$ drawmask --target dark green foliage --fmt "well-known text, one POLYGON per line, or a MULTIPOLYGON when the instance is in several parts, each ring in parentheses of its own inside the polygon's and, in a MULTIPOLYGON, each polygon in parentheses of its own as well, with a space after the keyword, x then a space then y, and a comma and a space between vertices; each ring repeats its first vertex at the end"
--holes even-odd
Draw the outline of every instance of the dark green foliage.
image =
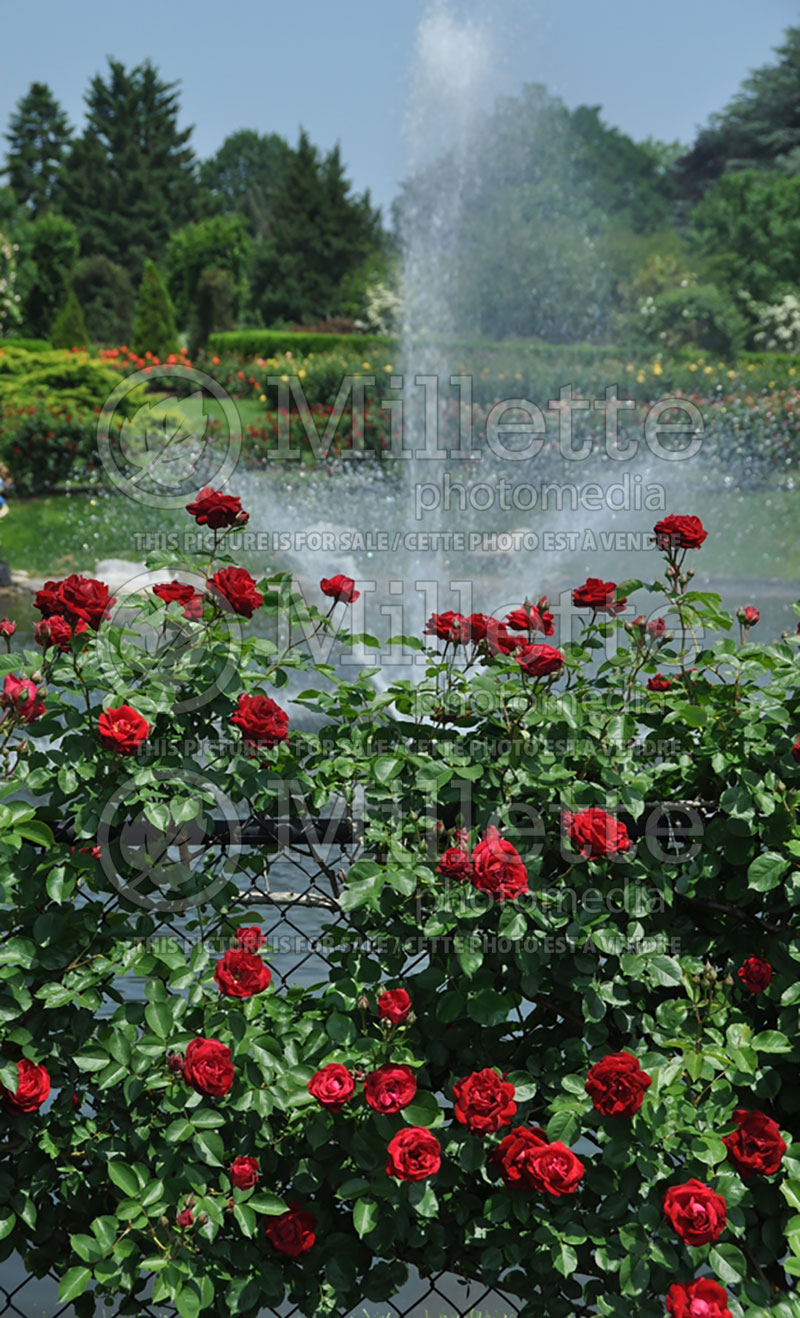
POLYGON ((97 418, 91 413, 80 413, 62 404, 49 405, 41 402, 34 410, 30 407, 0 409, 0 461, 7 466, 13 477, 15 495, 25 498, 49 492, 69 479, 82 479, 92 467, 99 470, 100 461, 96 451, 97 437, 97 418))
POLYGON ((198 193, 194 152, 189 144, 192 129, 178 129, 178 95, 175 84, 162 81, 149 61, 128 71, 120 61, 110 60, 106 79, 99 74, 92 79, 87 97, 87 123, 83 134, 75 142, 65 165, 63 209, 78 227, 82 256, 101 254, 126 267, 134 281, 140 279, 145 258, 160 258, 170 232, 191 218, 198 193))
POLYGON ((173 306, 163 280, 156 266, 147 260, 138 294, 134 325, 132 347, 137 354, 141 355, 148 351, 162 359, 177 350, 177 336, 173 306))
POLYGON ((240 215, 218 215, 185 226, 172 234, 166 251, 165 262, 167 286, 174 305, 178 322, 183 329, 191 326, 194 334, 198 323, 205 323, 215 307, 219 320, 215 322, 213 316, 203 339, 212 328, 231 329, 240 308, 246 287, 246 271, 250 248, 245 221, 240 215), (210 269, 226 272, 228 279, 227 292, 223 295, 220 281, 216 281, 217 291, 209 303, 209 284, 201 291, 201 277, 210 269), (200 300, 205 301, 202 313, 199 304, 200 300))
POLYGON ((214 156, 203 162, 200 168, 201 185, 208 191, 216 208, 225 214, 239 214, 245 218, 250 234, 257 238, 264 236, 269 227, 275 197, 292 154, 289 144, 277 134, 260 134, 252 130, 241 130, 228 136, 214 156))
POLYGON ((244 357, 259 356, 271 356, 288 350, 295 354, 322 353, 338 349, 350 349, 361 354, 374 349, 389 352, 397 351, 399 343, 396 339, 354 334, 334 334, 281 330, 245 330, 225 333, 213 333, 208 340, 209 352, 238 354, 244 357))
POLYGON ((46 83, 33 82, 28 91, 19 101, 9 121, 9 131, 5 134, 8 144, 5 172, 18 201, 28 208, 34 217, 47 208, 58 202, 61 169, 71 134, 66 116, 46 83))
POLYGON ((68 278, 78 256, 78 236, 73 223, 53 212, 45 212, 24 228, 20 236, 20 273, 19 280, 23 302, 23 327, 30 337, 47 337, 57 313, 65 299, 68 278))
POLYGON ((70 290, 64 306, 59 313, 54 322, 51 333, 51 341, 54 348, 86 347, 89 342, 89 336, 81 305, 74 290, 70 290))
POLYGON ((113 262, 107 257, 98 255, 79 260, 71 274, 69 283, 81 304, 91 340, 104 345, 126 344, 131 338, 135 300, 134 290, 126 270, 113 262))
POLYGON ((191 323, 189 349, 192 356, 207 343, 210 333, 216 328, 224 331, 232 326, 234 318, 234 287, 229 271, 219 268, 209 267, 201 272, 196 289, 194 311, 191 323))
POLYGON ((734 292, 745 290, 758 301, 769 301, 778 296, 786 285, 795 285, 800 279, 800 175, 790 177, 776 171, 762 172, 752 170, 724 175, 707 192, 692 213, 690 235, 692 246, 714 281, 734 292))

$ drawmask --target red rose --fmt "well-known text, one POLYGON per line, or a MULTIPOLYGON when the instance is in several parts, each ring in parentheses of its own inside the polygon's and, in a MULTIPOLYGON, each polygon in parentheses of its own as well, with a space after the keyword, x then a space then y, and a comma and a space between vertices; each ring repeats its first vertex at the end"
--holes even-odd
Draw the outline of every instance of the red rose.
POLYGON ((386 1173, 402 1181, 420 1181, 433 1175, 440 1170, 441 1162, 441 1144, 426 1128, 413 1126, 399 1131, 388 1144, 386 1173))
POLYGON ((441 614, 433 614, 429 619, 422 634, 435 636, 449 643, 458 644, 463 644, 470 639, 470 625, 467 619, 461 614, 450 610, 441 614))
POLYGON ((799 734, 792 748, 792 753, 793 757, 796 762, 800 763, 800 736, 799 734))
POLYGON ((34 595, 34 605, 41 613, 44 619, 60 612, 62 606, 59 594, 61 583, 54 581, 46 581, 41 589, 34 595))
POLYGON ((648 680, 647 685, 647 690, 655 692, 663 692, 668 690, 674 685, 674 679, 658 674, 648 680))
POLYGON ((355 1094, 355 1082, 349 1069, 340 1063, 330 1063, 316 1072, 308 1082, 307 1089, 323 1107, 333 1111, 339 1111, 355 1094))
POLYGON ((704 1277, 688 1284, 673 1284, 667 1293, 665 1303, 671 1318, 731 1318, 731 1313, 727 1305, 727 1293, 714 1279, 704 1277))
POLYGON ((646 627, 647 634, 652 637, 657 638, 661 637, 665 634, 666 628, 666 620, 662 617, 658 617, 647 622, 646 627))
POLYGON ((242 948, 227 950, 224 955, 217 963, 214 975, 215 980, 220 990, 224 995, 241 999, 248 998, 263 991, 269 986, 272 977, 271 972, 261 958, 242 948))
POLYGON ((107 585, 97 580, 74 574, 65 579, 58 588, 59 607, 55 611, 63 614, 74 627, 81 619, 96 632, 104 616, 111 608, 116 601, 114 597, 110 597, 107 585))
POLYGON ((130 706, 124 704, 119 707, 104 710, 98 717, 98 728, 103 746, 122 755, 129 755, 135 752, 137 748, 145 742, 151 729, 146 719, 130 706))
POLYGON ((315 1216, 302 1208, 301 1204, 295 1201, 289 1201, 288 1211, 280 1216, 269 1219, 266 1225, 266 1236, 275 1250, 291 1257, 298 1257, 308 1252, 314 1244, 317 1221, 315 1216))
POLYGON ((753 606, 745 606, 737 609, 737 618, 743 626, 751 627, 757 624, 760 619, 760 613, 758 609, 753 606))
POLYGON ((601 579, 589 577, 583 585, 574 589, 572 593, 572 601, 574 606, 591 608, 595 613, 602 612, 614 615, 623 611, 628 599, 615 600, 615 594, 617 587, 615 582, 605 582, 601 579))
POLYGON ((743 1180, 747 1180, 756 1174, 770 1175, 778 1170, 787 1146, 780 1133, 780 1129, 777 1123, 760 1111, 739 1109, 733 1112, 733 1119, 740 1128, 721 1140, 728 1150, 728 1160, 739 1173, 743 1180))
POLYGON ((200 491, 193 502, 186 506, 186 511, 191 514, 199 525, 208 525, 211 529, 216 530, 236 524, 245 525, 250 515, 242 511, 241 501, 238 497, 226 495, 221 491, 215 491, 208 486, 200 491))
POLYGON ((488 616, 482 613, 473 613, 466 618, 468 630, 469 639, 474 642, 479 642, 485 639, 487 632, 487 628, 493 620, 488 616))
POLYGON ((0 618, 0 635, 7 637, 10 637, 14 635, 16 631, 16 625, 12 620, 7 617, 0 618))
POLYGON ((407 991, 402 988, 384 991, 377 999, 378 1018, 388 1020, 394 1024, 404 1023, 411 1011, 411 1000, 407 991))
POLYGON ((691 1179, 686 1183, 669 1188, 663 1200, 665 1214, 679 1238, 690 1246, 700 1246, 717 1240, 727 1226, 727 1208, 725 1199, 708 1186, 695 1179, 691 1179))
POLYGON ((652 1082, 651 1076, 642 1070, 636 1057, 624 1051, 620 1053, 608 1055, 589 1069, 585 1086, 595 1109, 607 1117, 631 1117, 641 1109, 644 1093, 652 1082))
POLYGON ((234 1187, 246 1190, 252 1188, 256 1183, 260 1175, 258 1159, 248 1156, 238 1156, 229 1167, 229 1177, 234 1187))
POLYGON ((485 1068, 466 1077, 454 1086, 456 1119, 473 1133, 483 1134, 496 1131, 510 1123, 517 1110, 514 1100, 515 1087, 506 1081, 493 1069, 485 1068))
POLYGON ((197 619, 202 617, 203 607, 203 597, 196 591, 192 585, 174 580, 168 583, 157 584, 152 587, 153 593, 167 604, 177 602, 183 605, 183 616, 188 619, 197 619))
POLYGON ((748 958, 739 969, 737 973, 745 987, 755 994, 760 993, 768 987, 772 979, 772 968, 770 964, 758 956, 753 955, 748 958))
POLYGON ((38 691, 35 683, 29 679, 21 679, 12 674, 7 674, 4 680, 3 691, 0 701, 0 705, 11 709, 24 721, 30 723, 45 712, 45 705, 38 697, 38 691))
POLYGON ((564 667, 564 656, 560 651, 547 644, 537 644, 518 649, 514 657, 526 675, 536 678, 541 678, 558 672, 564 667))
POLYGON ((696 516, 670 515, 653 526, 655 541, 659 549, 679 548, 684 549, 698 549, 708 537, 700 519, 696 516))
POLYGON ((193 1211, 189 1208, 186 1208, 177 1214, 176 1221, 179 1228, 188 1228, 192 1226, 194 1219, 193 1211))
POLYGON ((338 574, 329 579, 321 579, 320 588, 323 594, 332 598, 337 602, 354 603, 360 596, 360 592, 355 589, 355 581, 347 575, 338 574))
POLYGON ((524 646, 526 641, 521 637, 512 635, 505 623, 490 618, 486 627, 485 638, 486 646, 490 653, 495 654, 509 655, 519 648, 524 646))
POLYGON ((245 569, 237 567, 228 567, 218 571, 211 580, 208 587, 212 595, 224 599, 235 613, 250 618, 263 602, 263 597, 255 588, 256 582, 245 569))
POLYGON ((50 1091, 50 1077, 44 1065, 37 1065, 24 1058, 17 1061, 18 1082, 16 1091, 12 1092, 0 1084, 0 1093, 7 1111, 14 1115, 20 1115, 35 1112, 48 1098, 50 1091))
POLYGON ((451 880, 462 881, 472 878, 472 866, 469 854, 460 848, 450 847, 442 854, 436 871, 451 880))
POLYGON ((255 953, 265 944, 266 939, 263 933, 258 926, 252 926, 248 928, 241 927, 236 930, 235 936, 238 946, 248 952, 255 953))
POLYGON ((542 632, 546 637, 554 634, 554 615, 546 610, 548 602, 546 597, 542 597, 536 606, 528 603, 506 615, 505 621, 509 629, 515 631, 542 632))
POLYGON ((242 694, 238 699, 237 708, 229 721, 240 729, 243 739, 248 745, 270 749, 282 741, 288 740, 288 715, 279 705, 270 698, 260 694, 254 695, 242 694))
POLYGON ((63 654, 71 651, 71 641, 73 636, 85 633, 88 629, 85 621, 79 620, 74 629, 70 625, 64 617, 54 614, 42 619, 34 626, 34 640, 46 650, 50 645, 56 645, 63 654))
POLYGON ((184 1060, 183 1071, 187 1082, 200 1093, 212 1096, 222 1096, 228 1093, 234 1082, 234 1069, 229 1048, 217 1040, 200 1037, 192 1040, 187 1047, 184 1060))
POLYGON ((568 825, 568 836, 573 844, 585 858, 592 857, 596 858, 607 857, 628 851, 632 844, 624 824, 620 822, 600 808, 591 807, 573 814, 568 825))
POLYGON ((412 1072, 408 1067, 386 1063, 366 1076, 364 1083, 364 1096, 368 1105, 378 1112, 389 1114, 398 1112, 409 1105, 414 1098, 417 1090, 417 1082, 412 1072))
POLYGON ((511 843, 501 837, 495 826, 489 826, 484 833, 483 838, 475 847, 472 854, 473 873, 470 877, 474 886, 499 901, 514 900, 523 892, 528 890, 528 875, 521 858, 511 843))
POLYGON ((584 1172, 583 1163, 560 1141, 550 1144, 541 1128, 518 1127, 505 1137, 490 1156, 490 1162, 498 1166, 504 1182, 507 1186, 540 1193, 548 1193, 557 1197, 575 1192, 584 1172))

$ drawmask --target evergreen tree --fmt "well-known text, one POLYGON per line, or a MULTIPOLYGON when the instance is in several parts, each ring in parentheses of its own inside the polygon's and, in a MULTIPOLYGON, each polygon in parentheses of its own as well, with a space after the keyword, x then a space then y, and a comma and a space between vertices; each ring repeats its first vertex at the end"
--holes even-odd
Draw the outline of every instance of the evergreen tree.
POLYGON ((86 347, 90 341, 82 309, 77 297, 74 291, 70 291, 64 306, 56 318, 51 331, 50 340, 54 348, 86 347))
POLYGON ((103 255, 127 268, 133 279, 140 278, 145 259, 161 257, 170 231, 189 220, 198 194, 195 156, 189 143, 192 128, 179 130, 177 83, 165 84, 149 61, 129 71, 120 62, 110 59, 107 78, 96 75, 87 94, 87 127, 75 142, 65 163, 63 210, 78 227, 82 255, 103 255))
POLYGON ((177 351, 178 344, 173 306, 160 272, 151 260, 146 260, 136 307, 133 334, 133 349, 139 356, 149 351, 163 361, 169 354, 177 351))
POLYGON ((69 285, 74 290, 83 310, 91 341, 110 346, 128 343, 131 337, 135 302, 134 289, 126 270, 110 261, 107 257, 97 255, 79 260, 70 276, 69 285))
POLYGON ((23 322, 25 333, 34 337, 47 337, 59 308, 64 304, 68 278, 78 256, 78 239, 76 229, 70 222, 54 212, 48 210, 20 231, 20 282, 23 287, 23 322))
POLYGON ((60 186, 60 175, 71 132, 66 116, 47 84, 34 82, 27 93, 19 101, 9 121, 9 131, 5 134, 8 144, 5 173, 18 201, 26 205, 34 217, 56 202, 60 186))
POLYGON ((200 181, 213 200, 215 210, 228 214, 240 214, 245 218, 250 234, 255 238, 262 238, 268 232, 274 200, 292 151, 287 142, 276 134, 263 135, 251 130, 241 130, 228 136, 214 156, 203 162, 200 168, 200 181))

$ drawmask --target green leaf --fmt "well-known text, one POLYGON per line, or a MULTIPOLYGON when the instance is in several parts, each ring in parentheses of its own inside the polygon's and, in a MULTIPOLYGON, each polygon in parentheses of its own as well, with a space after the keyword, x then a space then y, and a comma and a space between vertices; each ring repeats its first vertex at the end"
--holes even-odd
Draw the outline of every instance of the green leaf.
POLYGON ((398 757, 386 755, 380 755, 372 762, 372 769, 375 777, 380 784, 385 785, 392 781, 403 769, 403 761, 398 757))
POLYGON ((786 1053, 792 1051, 792 1046, 788 1038, 780 1032, 775 1030, 767 1030, 756 1035, 752 1041, 752 1045, 757 1051, 771 1053, 786 1053))
POLYGON ((646 964, 647 972, 655 984, 666 987, 673 987, 682 983, 682 971, 679 963, 675 958, 658 954, 646 957, 646 964))
POLYGON ((479 936, 468 936, 456 935, 453 941, 459 965, 466 976, 470 978, 475 974, 482 964, 484 957, 482 942, 479 936))
POLYGON ((769 891, 778 885, 782 877, 789 868, 789 862, 784 858, 776 853, 767 852, 753 859, 747 870, 748 887, 761 892, 769 891))
POLYGON ((198 1131, 193 1141, 193 1146, 203 1160, 214 1166, 225 1166, 225 1149, 222 1137, 216 1130, 198 1131))
POLYGON ((287 1211, 287 1206, 284 1200, 268 1192, 260 1192, 251 1196, 247 1201, 248 1205, 254 1212, 269 1215, 281 1215, 287 1211))
POLYGON ((744 1255, 735 1245, 727 1243, 715 1245, 711 1250, 709 1256, 709 1264, 715 1273, 723 1283, 734 1284, 747 1277, 747 1265, 744 1255))
POLYGON ((257 1220, 255 1212, 250 1208, 249 1204, 238 1203, 234 1202, 233 1213, 235 1219, 244 1235, 251 1238, 255 1233, 257 1224, 257 1220))
POLYGON ((354 1225, 359 1237, 362 1237, 374 1228, 378 1217, 378 1205, 374 1200, 364 1199, 358 1199, 353 1207, 353 1217, 354 1225))
POLYGON ((87 1267, 77 1266, 69 1269, 59 1282, 58 1297, 60 1303, 68 1303, 83 1293, 92 1278, 92 1273, 87 1267))
POLYGON ((561 1241, 558 1246, 554 1259, 554 1265, 556 1269, 563 1277, 570 1277, 577 1267, 577 1253, 572 1247, 561 1241))
POLYGON ((418 1092, 411 1103, 402 1110, 402 1117, 410 1125, 429 1127, 440 1124, 443 1117, 435 1096, 426 1092, 418 1092))
POLYGON ((139 1178, 131 1167, 122 1162, 113 1161, 108 1164, 110 1180, 129 1198, 135 1198, 138 1194, 140 1187, 139 1178))
POLYGON ((149 1002, 145 1008, 145 1019, 152 1032, 162 1039, 167 1039, 173 1029, 174 1001, 166 1002, 149 1002))
POLYGON ((55 844, 51 829, 46 823, 36 820, 29 820, 22 823, 15 824, 14 828, 19 835, 36 844, 44 847, 53 848, 55 844))

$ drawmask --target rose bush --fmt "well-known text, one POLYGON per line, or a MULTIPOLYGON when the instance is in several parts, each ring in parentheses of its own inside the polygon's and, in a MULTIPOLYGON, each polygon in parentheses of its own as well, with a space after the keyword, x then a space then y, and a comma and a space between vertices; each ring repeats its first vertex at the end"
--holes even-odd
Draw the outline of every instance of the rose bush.
MULTIPOLYGON (((47 583, 36 601, 55 643, 2 655, 0 1046, 0 1258, 19 1252, 30 1275, 61 1277, 61 1300, 88 1318, 98 1296, 134 1315, 146 1297, 186 1318, 276 1310, 288 1295, 306 1313, 332 1314, 392 1298, 413 1265, 427 1276, 447 1269, 509 1293, 526 1316, 714 1314, 796 1316, 800 1252, 798 878, 800 789, 797 635, 758 645, 733 639, 716 596, 692 589, 682 556, 706 540, 697 518, 671 514, 658 531, 667 561, 663 579, 602 584, 580 637, 558 636, 559 667, 532 680, 514 656, 545 623, 545 598, 520 633, 485 614, 436 613, 422 634, 393 641, 424 660, 418 681, 388 667, 385 688, 367 667, 346 678, 316 648, 322 639, 346 649, 349 584, 307 599, 284 576, 256 580, 225 552, 227 526, 242 525, 239 500, 206 489, 191 506, 210 532, 200 609, 184 591, 144 591, 124 612, 187 640, 144 665, 104 583, 78 577, 47 583), (282 821, 327 899, 326 976, 305 988, 277 971, 265 874, 281 841, 262 821, 282 821), (310 824, 334 806, 333 843, 310 824), (660 627, 632 614, 649 596, 660 627), (657 672, 671 678, 668 688, 646 689, 657 672)), ((171 587, 199 566, 163 551, 149 561, 171 587)))

